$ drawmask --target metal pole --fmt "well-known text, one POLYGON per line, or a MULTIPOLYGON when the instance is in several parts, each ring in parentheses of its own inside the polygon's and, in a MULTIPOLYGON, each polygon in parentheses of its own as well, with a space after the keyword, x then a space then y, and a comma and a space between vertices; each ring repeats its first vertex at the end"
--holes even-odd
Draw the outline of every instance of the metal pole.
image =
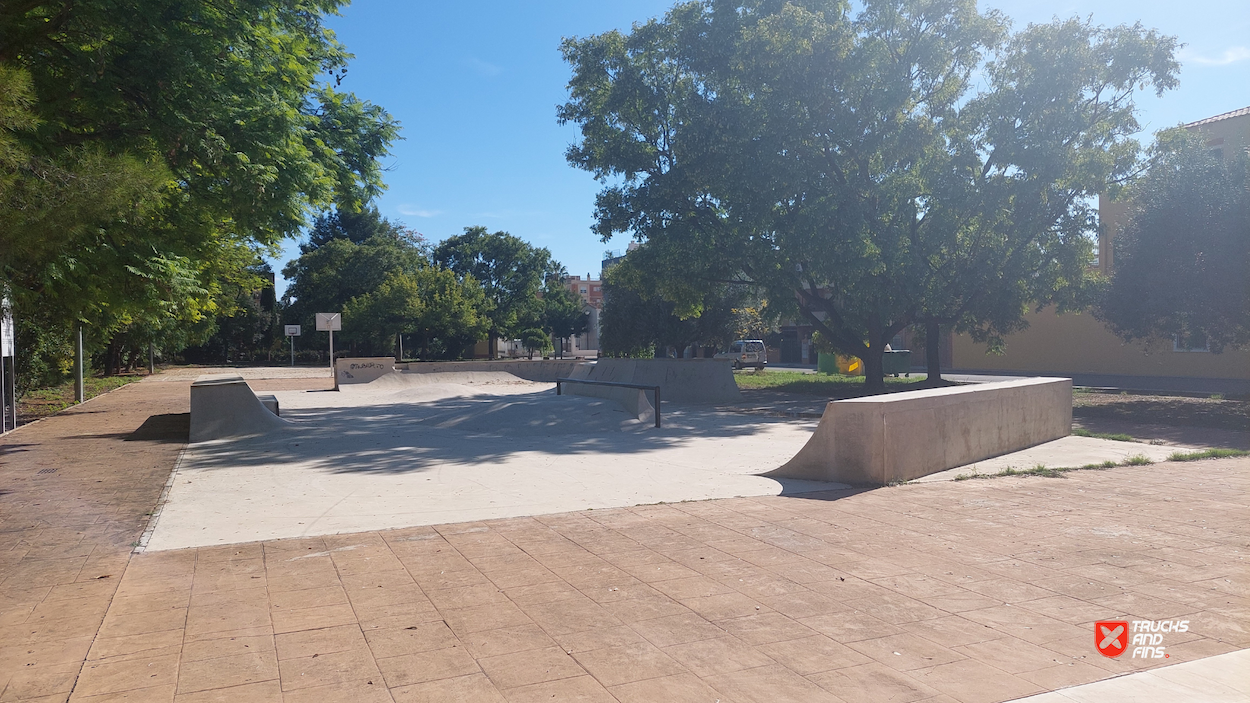
POLYGON ((7 403, 8 387, 5 381, 4 357, 0 354, 0 432, 8 432, 8 425, 9 411, 7 403))
POLYGON ((330 367, 333 373, 334 367, 334 358, 333 335, 333 330, 329 330, 329 347, 330 367))
POLYGON ((655 401, 655 428, 661 428, 661 388, 657 385, 654 389, 655 401))
POLYGON ((295 337, 291 336, 289 337, 291 349, 291 364, 292 368, 295 364, 295 348, 294 343, 295 337))
POLYGON ((149 356, 148 365, 149 375, 155 374, 154 352, 155 354, 154 343, 149 343, 149 356))
POLYGON ((402 331, 398 334, 398 338, 399 358, 396 360, 400 363, 404 362, 403 361, 404 355, 403 356, 402 337, 402 331))
POLYGON ((85 402, 84 371, 83 334, 82 324, 77 327, 76 342, 75 373, 75 399, 77 403, 85 402))
POLYGON ((12 403, 11 407, 12 417, 11 425, 12 429, 16 429, 18 425, 18 409, 16 391, 16 351, 14 346, 11 358, 10 377, 10 387, 12 403))

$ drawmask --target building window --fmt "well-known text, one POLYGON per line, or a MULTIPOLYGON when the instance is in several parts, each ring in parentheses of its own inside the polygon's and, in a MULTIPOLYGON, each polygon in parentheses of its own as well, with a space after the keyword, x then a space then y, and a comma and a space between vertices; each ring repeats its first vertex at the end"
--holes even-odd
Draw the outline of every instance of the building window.
POLYGON ((1209 344, 1205 338, 1196 338, 1179 335, 1175 335, 1173 339, 1173 352, 1210 352, 1209 344))

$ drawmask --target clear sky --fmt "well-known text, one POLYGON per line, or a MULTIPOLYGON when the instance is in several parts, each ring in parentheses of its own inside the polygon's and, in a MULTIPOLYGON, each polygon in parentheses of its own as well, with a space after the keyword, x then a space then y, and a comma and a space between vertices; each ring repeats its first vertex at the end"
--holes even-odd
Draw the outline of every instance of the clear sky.
MULTIPOLYGON (((589 174, 568 166, 563 151, 578 138, 575 126, 558 126, 554 110, 565 100, 569 69, 558 54, 561 38, 621 29, 663 13, 673 2, 658 0, 487 0, 448 2, 417 0, 358 0, 327 23, 355 56, 342 87, 383 106, 402 123, 401 137, 386 160, 388 190, 377 203, 384 216, 408 224, 434 243, 474 225, 506 231, 551 250, 573 275, 598 275, 603 251, 626 247, 621 237, 605 245, 590 231, 594 197, 599 187, 589 174)), ((980 7, 1001 9, 1018 27, 1056 17, 1089 16, 1102 25, 1138 22, 1179 37, 1184 44, 1180 87, 1157 100, 1152 93, 1140 97, 1147 139, 1154 130, 1250 106, 1250 0, 982 0, 980 7)), ((290 242, 276 268, 298 252, 290 242)), ((279 294, 286 287, 279 275, 279 294)))

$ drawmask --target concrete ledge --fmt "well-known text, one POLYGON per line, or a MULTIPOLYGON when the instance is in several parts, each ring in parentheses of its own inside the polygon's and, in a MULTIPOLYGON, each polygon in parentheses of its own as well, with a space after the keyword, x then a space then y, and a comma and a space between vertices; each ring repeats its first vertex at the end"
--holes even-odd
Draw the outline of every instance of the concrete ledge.
POLYGON ((591 380, 659 386, 661 390, 662 400, 680 403, 731 402, 739 400, 741 395, 734 379, 731 359, 627 359, 601 358, 595 364, 582 367, 570 377, 591 380))
POLYGON ((645 423, 653 423, 655 419, 655 409, 652 403, 652 396, 651 392, 633 388, 626 388, 565 382, 563 386, 563 393, 567 395, 602 398, 614 401, 621 405, 630 414, 645 423))
POLYGON ((277 405, 275 398, 273 411, 267 408, 240 376, 205 376, 191 384, 190 391, 190 428, 189 441, 193 443, 232 437, 253 436, 288 427, 289 423, 276 415, 277 405))
POLYGON ((1072 414, 1072 382, 1066 378, 1029 378, 1020 380, 896 393, 829 403, 813 436, 793 459, 765 476, 840 482, 861 485, 883 485, 917 478, 1047 442, 1070 434, 1072 414))
POLYGON ((279 401, 275 395, 258 395, 257 397, 264 407, 276 416, 280 416, 279 405, 279 401))
POLYGON ((340 385, 368 383, 393 371, 395 367, 395 361, 393 357, 375 357, 371 358, 339 358, 335 360, 335 389, 340 385))

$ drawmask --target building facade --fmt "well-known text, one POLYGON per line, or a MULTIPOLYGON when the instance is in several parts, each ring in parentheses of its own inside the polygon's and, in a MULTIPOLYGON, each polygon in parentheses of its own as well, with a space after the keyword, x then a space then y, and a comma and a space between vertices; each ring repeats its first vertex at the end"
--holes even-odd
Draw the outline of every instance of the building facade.
MULTIPOLYGON (((1035 373, 1191 377, 1250 380, 1250 350, 1228 350, 1215 355, 1204 349, 1186 348, 1172 340, 1157 340, 1149 344, 1125 343, 1089 313, 1059 315, 1051 308, 1028 316, 1029 328, 1008 338, 1006 354, 988 355, 985 345, 975 343, 967 335, 956 335, 952 341, 952 366, 957 369, 1035 373)), ((1250 147, 1250 106, 1185 125, 1203 136, 1208 146, 1227 159, 1250 147)), ((1099 196, 1100 229, 1096 267, 1104 276, 1112 273, 1115 263, 1115 239, 1125 223, 1127 204, 1099 196)))

